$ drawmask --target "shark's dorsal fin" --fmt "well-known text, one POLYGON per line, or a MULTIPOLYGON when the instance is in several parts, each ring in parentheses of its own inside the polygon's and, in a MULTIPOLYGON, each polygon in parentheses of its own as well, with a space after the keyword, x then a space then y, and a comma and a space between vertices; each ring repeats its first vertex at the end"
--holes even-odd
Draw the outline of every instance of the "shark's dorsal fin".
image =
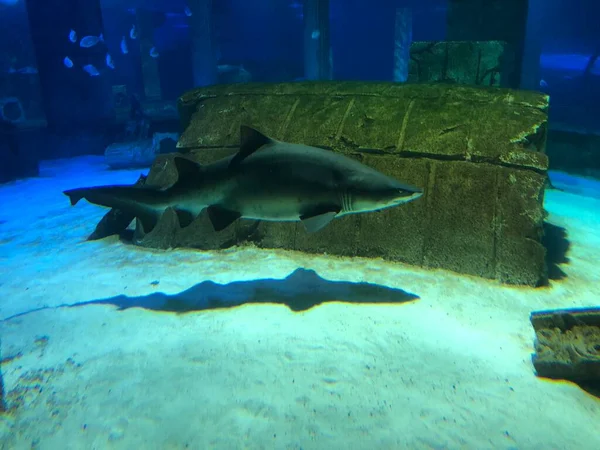
POLYGON ((236 167, 246 158, 252 154, 264 145, 274 142, 274 140, 255 129, 245 125, 241 125, 240 130, 240 149, 236 155, 232 159, 229 164, 229 168, 236 167))
POLYGON ((174 157, 173 161, 177 170, 178 178, 174 185, 179 185, 186 184, 192 182, 198 182, 202 176, 203 169, 201 165, 189 159, 183 157, 174 157))

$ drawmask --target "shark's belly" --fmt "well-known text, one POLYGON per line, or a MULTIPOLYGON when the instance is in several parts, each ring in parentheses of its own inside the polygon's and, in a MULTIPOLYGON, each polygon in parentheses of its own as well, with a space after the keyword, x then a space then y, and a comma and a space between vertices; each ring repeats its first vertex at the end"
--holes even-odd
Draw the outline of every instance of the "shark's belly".
POLYGON ((300 208, 267 199, 264 201, 245 205, 240 209, 241 217, 249 219, 272 221, 299 221, 301 213, 300 208))
POLYGON ((267 186, 259 187, 254 187, 234 196, 231 202, 231 207, 240 213, 243 218, 270 221, 298 221, 302 215, 323 204, 331 204, 336 201, 335 193, 308 186, 299 186, 290 185, 281 186, 271 189, 267 186))

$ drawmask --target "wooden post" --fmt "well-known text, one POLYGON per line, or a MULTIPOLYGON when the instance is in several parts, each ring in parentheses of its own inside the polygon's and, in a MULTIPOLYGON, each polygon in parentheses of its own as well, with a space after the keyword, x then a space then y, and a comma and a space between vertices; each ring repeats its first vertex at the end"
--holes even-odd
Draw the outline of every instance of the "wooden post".
POLYGON ((395 18, 395 30, 394 53, 394 67, 393 80, 397 82, 406 82, 408 77, 410 58, 410 48, 412 41, 412 10, 408 8, 397 8, 395 18))
POLYGON ((332 60, 330 39, 329 10, 330 4, 329 0, 305 0, 304 5, 304 70, 306 79, 311 80, 332 80, 332 60))
POLYGON ((214 46, 213 33, 213 27, 211 18, 212 0, 189 0, 188 2, 192 15, 189 19, 190 21, 190 35, 192 43, 192 58, 193 80, 195 87, 211 85, 216 83, 217 79, 217 70, 216 51, 214 46))
POLYGON ((160 78, 158 66, 158 58, 150 57, 150 51, 155 45, 153 39, 154 30, 153 17, 153 12, 140 9, 136 9, 136 18, 140 50, 145 98, 148 101, 158 101, 162 99, 162 93, 160 83, 160 78))

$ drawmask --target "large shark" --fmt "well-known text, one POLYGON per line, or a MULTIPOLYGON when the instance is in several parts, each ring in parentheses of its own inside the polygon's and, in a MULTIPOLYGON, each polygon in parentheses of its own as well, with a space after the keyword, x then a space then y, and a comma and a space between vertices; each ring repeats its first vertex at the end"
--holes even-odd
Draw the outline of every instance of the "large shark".
POLYGON ((64 192, 74 206, 82 197, 94 204, 118 209, 136 217, 145 233, 152 229, 163 212, 171 206, 177 214, 182 227, 188 226, 205 208, 215 230, 221 231, 239 218, 269 221, 301 221, 309 232, 319 231, 335 218, 349 214, 376 211, 402 204, 419 198, 422 194, 421 189, 403 183, 357 161, 336 152, 300 144, 287 143, 270 138, 250 127, 242 126, 240 149, 236 154, 204 166, 179 155, 173 159, 179 178, 172 186, 164 189, 129 186, 104 186, 72 189, 64 192))

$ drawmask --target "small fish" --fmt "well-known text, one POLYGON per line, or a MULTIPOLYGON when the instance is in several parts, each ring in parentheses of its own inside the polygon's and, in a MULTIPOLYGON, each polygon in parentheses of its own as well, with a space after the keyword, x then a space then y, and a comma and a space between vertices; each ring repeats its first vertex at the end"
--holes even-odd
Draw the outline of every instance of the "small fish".
POLYGON ((311 34, 311 38, 314 40, 318 39, 320 35, 320 31, 318 30, 313 30, 311 34))
POLYGON ((120 44, 120 48, 122 53, 124 54, 128 54, 128 49, 127 42, 125 36, 123 36, 120 44))
POLYGON ((100 74, 98 70, 94 65, 90 64, 87 65, 83 67, 83 69, 86 72, 92 77, 99 76, 100 74))
POLYGON ((548 83, 545 81, 547 80, 541 79, 539 84, 541 88, 542 87, 548 87, 548 83))
POLYGON ((110 69, 115 69, 114 61, 110 53, 107 53, 105 59, 107 67, 112 68, 110 69))
POLYGON ((217 65, 217 72, 222 79, 228 80, 227 83, 241 83, 250 82, 252 79, 252 74, 245 69, 243 65, 230 65, 227 64, 223 65, 217 65))
POLYGON ((188 6, 186 6, 184 10, 184 14, 188 17, 191 17, 192 16, 192 12, 188 6))
POLYGON ((138 35, 137 36, 137 31, 135 25, 132 25, 132 28, 130 30, 129 35, 132 40, 136 40, 138 35))
POLYGON ((72 68, 74 65, 73 61, 67 56, 66 56, 63 61, 64 65, 68 68, 72 68))
POLYGON ((224 64, 222 65, 218 65, 217 68, 218 73, 224 73, 236 71, 240 71, 245 70, 243 66, 244 65, 238 65, 224 64))
POLYGON ((104 38, 102 33, 98 36, 86 36, 81 39, 80 43, 80 47, 87 48, 92 47, 99 43, 100 42, 104 42, 104 38))
POLYGON ((37 68, 31 66, 27 66, 20 69, 16 70, 17 73, 22 74, 37 74, 38 72, 37 68))
POLYGON ((159 53, 156 49, 155 47, 152 47, 149 52, 149 55, 153 58, 157 58, 159 57, 159 53))
POLYGON ((77 42, 77 32, 76 34, 75 30, 71 29, 69 35, 69 40, 72 44, 73 43, 77 42))

